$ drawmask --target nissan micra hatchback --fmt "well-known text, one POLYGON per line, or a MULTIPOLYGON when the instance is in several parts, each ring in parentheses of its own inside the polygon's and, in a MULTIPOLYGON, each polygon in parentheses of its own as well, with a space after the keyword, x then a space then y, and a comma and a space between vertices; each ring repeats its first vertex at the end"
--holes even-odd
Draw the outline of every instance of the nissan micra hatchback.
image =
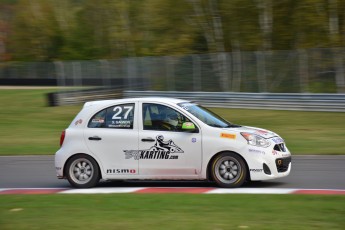
POLYGON ((97 101, 87 102, 66 130, 62 132, 60 143, 61 147, 55 154, 55 165, 58 178, 66 178, 72 186, 79 188, 88 188, 97 185, 100 179, 107 180, 128 180, 132 179, 155 180, 207 180, 214 181, 218 186, 229 188, 241 186, 247 179, 252 181, 273 179, 289 175, 291 167, 291 155, 282 138, 275 133, 267 130, 251 127, 236 125, 229 122, 196 103, 178 99, 166 98, 135 98, 127 99, 97 101))

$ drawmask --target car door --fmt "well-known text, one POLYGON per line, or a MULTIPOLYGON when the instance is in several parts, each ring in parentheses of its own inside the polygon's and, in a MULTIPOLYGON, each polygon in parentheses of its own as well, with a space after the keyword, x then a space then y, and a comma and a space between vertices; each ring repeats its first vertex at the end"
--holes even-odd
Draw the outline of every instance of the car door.
POLYGON ((201 132, 194 121, 195 128, 194 132, 187 131, 182 129, 182 123, 187 122, 189 123, 194 122, 176 108, 164 104, 156 103, 139 103, 140 111, 142 116, 140 120, 139 145, 139 170, 141 175, 149 175, 155 178, 196 178, 201 170, 202 149, 201 148, 201 132))
POLYGON ((126 104, 119 104, 103 109, 95 114, 90 120, 84 134, 84 138, 90 151, 100 160, 107 178, 130 178, 138 174, 138 161, 134 159, 125 159, 125 155, 124 150, 129 149, 138 149, 138 132, 137 115, 138 111, 136 103, 128 103, 126 104))

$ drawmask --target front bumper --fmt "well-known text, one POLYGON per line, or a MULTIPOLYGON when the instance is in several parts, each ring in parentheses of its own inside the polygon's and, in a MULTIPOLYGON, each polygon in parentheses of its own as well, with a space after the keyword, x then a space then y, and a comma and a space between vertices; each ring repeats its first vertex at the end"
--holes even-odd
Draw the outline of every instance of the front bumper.
POLYGON ((247 162, 249 169, 250 179, 253 181, 274 179, 284 177, 290 174, 292 164, 291 159, 291 153, 285 145, 285 143, 274 143, 272 140, 273 144, 268 148, 252 147, 248 147, 247 162))

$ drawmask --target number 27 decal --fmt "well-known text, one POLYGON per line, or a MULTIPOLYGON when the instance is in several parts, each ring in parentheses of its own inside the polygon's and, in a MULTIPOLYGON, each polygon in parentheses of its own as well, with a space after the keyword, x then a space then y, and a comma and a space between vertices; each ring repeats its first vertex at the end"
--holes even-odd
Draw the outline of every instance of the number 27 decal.
POLYGON ((133 106, 116 106, 113 110, 115 113, 112 118, 113 119, 122 119, 121 115, 119 114, 121 114, 124 109, 125 111, 123 118, 124 119, 126 120, 128 117, 129 113, 133 110, 133 106))

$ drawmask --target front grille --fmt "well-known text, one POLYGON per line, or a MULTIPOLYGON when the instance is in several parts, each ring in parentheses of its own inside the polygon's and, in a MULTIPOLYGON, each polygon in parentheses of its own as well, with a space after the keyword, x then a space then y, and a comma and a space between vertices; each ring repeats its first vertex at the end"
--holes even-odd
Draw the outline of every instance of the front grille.
POLYGON ((274 150, 282 152, 286 152, 286 149, 284 143, 279 143, 281 144, 277 144, 274 146, 274 150))
POLYGON ((276 164, 277 170, 279 173, 284 172, 286 172, 288 169, 289 165, 291 161, 291 157, 286 157, 288 158, 279 158, 275 160, 276 164))

